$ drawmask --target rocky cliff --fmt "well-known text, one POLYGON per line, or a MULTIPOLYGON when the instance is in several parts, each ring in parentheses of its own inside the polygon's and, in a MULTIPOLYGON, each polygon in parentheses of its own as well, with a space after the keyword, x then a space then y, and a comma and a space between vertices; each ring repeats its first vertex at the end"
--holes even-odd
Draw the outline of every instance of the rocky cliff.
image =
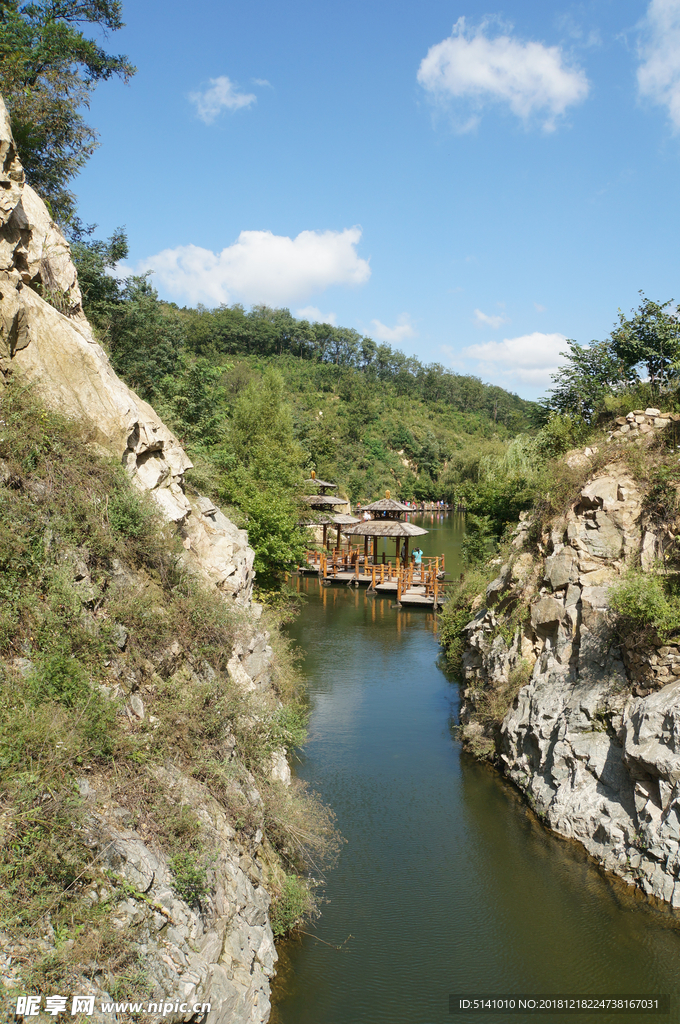
POLYGON ((26 182, 12 137, 6 108, 0 97, 0 371, 5 378, 13 373, 32 383, 47 405, 82 423, 91 441, 121 460, 139 488, 150 491, 166 518, 181 525, 189 560, 200 575, 240 603, 247 604, 251 599, 253 552, 248 548, 246 533, 237 529, 206 499, 188 497, 184 488, 184 473, 192 464, 178 441, 153 410, 116 376, 102 347, 96 342, 83 310, 77 275, 66 239, 52 220, 44 203, 26 182))
POLYGON ((587 478, 564 516, 552 521, 539 538, 531 537, 532 517, 526 514, 514 533, 507 560, 474 606, 477 615, 465 626, 463 736, 469 747, 490 756, 526 796, 533 808, 556 833, 580 842, 601 865, 663 901, 680 907, 680 646, 657 641, 642 650, 631 639, 616 641, 608 592, 633 564, 651 572, 675 539, 674 528, 659 525, 651 515, 643 484, 628 464, 641 465, 679 418, 651 410, 636 410, 619 420, 597 448, 571 453, 567 461, 587 478))
MULTIPOLYGON (((113 728, 127 753, 121 772, 74 754, 73 763, 82 765, 73 828, 89 852, 86 870, 67 887, 68 898, 93 911, 71 935, 52 926, 58 907, 3 934, 0 971, 8 1003, 37 984, 30 970, 46 961, 65 964, 62 983, 69 991, 98 997, 91 1020, 128 1020, 124 1013, 100 1009, 110 994, 178 1005, 163 1016, 170 1021, 206 1019, 212 1024, 259 1024, 269 1018, 269 983, 276 959, 268 908, 283 874, 276 854, 264 834, 265 801, 247 764, 258 760, 239 746, 279 714, 282 705, 272 681, 276 674, 269 634, 261 624, 262 607, 252 604, 253 554, 244 531, 237 529, 207 497, 186 494, 183 474, 192 464, 176 438, 151 408, 118 379, 84 315, 76 273, 67 243, 41 200, 25 181, 4 105, 0 102, 0 379, 28 384, 43 406, 77 421, 97 465, 113 457, 125 467, 135 487, 150 494, 181 543, 184 578, 197 579, 233 609, 232 624, 237 640, 223 658, 216 643, 197 651, 181 637, 163 647, 158 637, 168 634, 174 590, 141 567, 96 551, 88 541, 78 546, 53 531, 55 478, 35 470, 0 460, 0 493, 5 487, 6 510, 38 509, 43 593, 35 593, 34 622, 51 601, 49 590, 57 576, 72 602, 73 624, 110 652, 105 661, 87 663, 93 692, 113 709, 113 728), (159 809, 189 825, 211 853, 200 872, 200 893, 181 875, 176 845, 174 858, 158 837, 165 827, 159 809), (125 951, 124 964, 139 964, 139 990, 123 986, 105 953, 107 934, 125 951), (221 796, 191 759, 198 745, 191 728, 212 755, 211 771, 221 771, 221 796), (207 692, 213 703, 231 699, 224 721, 199 734, 207 692), (122 600, 145 634, 146 651, 133 630, 112 619, 122 600), (207 1018, 176 1007, 196 1003, 211 1004, 207 1018), (86 935, 100 936, 98 947, 82 943, 86 935), (159 624, 154 637, 148 623, 159 624)), ((0 660, 0 678, 11 694, 38 685, 48 652, 21 626, 26 607, 18 609, 13 643, 22 656, 0 660)), ((260 758, 274 794, 290 786, 290 774, 279 732, 260 758)), ((0 836, 8 845, 21 835, 21 793, 3 793, 0 836)), ((74 673, 74 656, 62 662, 74 673)), ((55 606, 55 615, 65 616, 63 603, 55 606)))

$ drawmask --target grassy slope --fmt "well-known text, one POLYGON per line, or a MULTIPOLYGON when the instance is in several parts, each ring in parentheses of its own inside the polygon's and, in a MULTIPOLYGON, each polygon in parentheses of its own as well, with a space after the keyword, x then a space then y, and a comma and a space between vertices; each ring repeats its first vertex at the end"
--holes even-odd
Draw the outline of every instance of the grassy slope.
POLYGON ((479 408, 461 408, 444 399, 426 400, 416 393, 406 394, 395 383, 371 378, 355 369, 297 359, 286 354, 267 358, 236 356, 224 374, 226 396, 223 407, 225 416, 229 416, 229 405, 248 383, 258 380, 269 366, 283 375, 287 402, 292 406, 294 431, 309 463, 321 478, 338 481, 344 492, 354 500, 377 498, 389 487, 403 497, 437 498, 443 496, 444 480, 450 459, 481 449, 500 450, 502 442, 529 425, 530 404, 506 393, 509 408, 506 422, 495 422, 486 407, 487 401, 480 401, 479 408))
POLYGON ((0 394, 0 925, 8 942, 37 939, 51 923, 57 948, 25 959, 22 969, 26 990, 52 987, 89 968, 94 956, 109 974, 109 988, 124 999, 126 987, 139 993, 144 968, 132 946, 109 923, 114 904, 126 895, 113 885, 108 903, 93 906, 87 895, 99 872, 81 836, 85 810, 76 785, 79 778, 108 779, 132 814, 132 825, 145 825, 147 840, 176 859, 176 890, 195 899, 209 882, 209 849, 198 818, 189 807, 177 807, 154 779, 154 768, 170 761, 204 784, 221 803, 244 845, 259 827, 273 849, 291 878, 304 869, 305 849, 295 839, 305 827, 323 846, 334 838, 328 814, 302 792, 271 783, 271 751, 301 742, 305 720, 293 660, 273 620, 267 621, 276 651, 274 691, 255 706, 230 682, 225 668, 235 641, 248 639, 254 629, 243 614, 189 580, 169 531, 158 522, 151 502, 134 490, 120 467, 92 452, 76 427, 43 409, 14 382, 0 394), (215 673, 163 670, 167 650, 178 640, 186 666, 209 664, 215 673), (132 722, 122 709, 134 689, 157 721, 132 722), (242 796, 254 777, 265 804, 256 810, 242 796), (124 653, 120 649, 122 626, 129 633, 124 653))

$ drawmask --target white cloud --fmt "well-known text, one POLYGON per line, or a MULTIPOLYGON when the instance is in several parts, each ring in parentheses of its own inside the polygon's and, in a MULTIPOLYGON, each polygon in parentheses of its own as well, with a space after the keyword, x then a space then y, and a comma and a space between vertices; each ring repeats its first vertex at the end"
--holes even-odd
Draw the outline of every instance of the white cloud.
POLYGON ((490 23, 486 20, 476 29, 467 29, 464 17, 454 24, 451 36, 430 48, 420 65, 417 76, 418 82, 438 101, 467 101, 465 119, 458 125, 461 131, 471 130, 479 121, 481 108, 488 102, 506 102, 514 114, 525 121, 538 112, 544 117, 543 128, 547 131, 554 131, 556 120, 570 106, 585 100, 590 86, 582 69, 568 66, 561 48, 534 42, 523 42, 506 34, 491 37, 486 33, 490 23))
POLYGON ((201 92, 194 92, 189 95, 190 101, 195 104, 198 116, 206 124, 212 124, 223 110, 233 111, 250 106, 257 100, 256 95, 240 92, 228 76, 220 76, 214 79, 210 79, 210 86, 201 92))
POLYGON ((641 60, 637 76, 640 95, 666 107, 674 128, 680 131, 680 0, 651 0, 647 10, 644 25, 645 37, 640 46, 639 53, 641 60))
POLYGON ((368 261, 359 257, 355 249, 361 237, 361 228, 355 227, 342 231, 303 231, 294 238, 275 235, 269 231, 242 231, 235 243, 218 253, 191 244, 165 250, 143 261, 137 270, 153 270, 158 283, 169 293, 194 303, 218 304, 239 301, 280 305, 302 301, 332 285, 361 285, 369 279, 371 271, 368 261))
POLYGON ((499 328, 503 323, 507 322, 507 318, 501 315, 488 315, 476 308, 474 311, 475 318, 478 326, 486 325, 494 329, 499 328))
POLYGON ((518 337, 464 347, 462 354, 466 359, 477 361, 476 372, 483 376, 496 378, 507 384, 514 382, 540 387, 549 386, 551 382, 551 374, 555 373, 561 361, 560 352, 565 350, 567 338, 558 332, 549 334, 538 332, 518 337))
POLYGON ((545 312, 547 307, 544 306, 535 302, 534 301, 534 306, 536 310, 540 313, 545 312))
POLYGON ((407 313, 402 313, 397 319, 397 324, 392 328, 375 319, 371 320, 372 329, 371 332, 378 340, 391 343, 399 343, 407 338, 415 336, 416 332, 407 313))
POLYGON ((312 322, 322 323, 336 325, 337 320, 337 316, 334 312, 322 313, 318 307, 310 305, 296 311, 297 317, 312 322))
POLYGON ((255 78, 253 80, 254 84, 263 87, 268 87, 272 88, 271 84, 268 80, 264 79, 255 78))

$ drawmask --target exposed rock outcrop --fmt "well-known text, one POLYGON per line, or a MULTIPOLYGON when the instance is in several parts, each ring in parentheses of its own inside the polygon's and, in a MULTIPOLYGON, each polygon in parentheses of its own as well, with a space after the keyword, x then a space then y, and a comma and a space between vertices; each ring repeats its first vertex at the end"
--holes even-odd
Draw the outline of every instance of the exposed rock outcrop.
MULTIPOLYGON (((150 493, 168 521, 174 522, 184 543, 186 568, 242 608, 244 641, 235 646, 227 673, 248 699, 272 699, 272 650, 267 633, 257 624, 263 608, 252 604, 253 558, 246 532, 234 526, 208 498, 185 493, 184 473, 192 465, 178 440, 151 408, 117 377, 84 314, 78 282, 67 241, 51 219, 46 206, 26 182, 12 137, 7 112, 0 98, 0 383, 14 373, 33 384, 46 406, 82 423, 91 442, 122 462, 137 487, 150 493)), ((209 1024, 263 1024, 269 1017, 269 984, 276 958, 269 915, 270 898, 266 887, 280 870, 259 826, 249 838, 234 831, 222 807, 207 788, 173 763, 155 771, 168 800, 197 814, 214 850, 205 895, 197 902, 178 895, 177 873, 152 836, 134 827, 134 810, 107 778, 83 777, 79 790, 87 808, 85 838, 102 873, 88 894, 93 904, 111 901, 113 924, 140 953, 151 1000, 172 1003, 210 1003, 209 1024)), ((133 730, 157 728, 152 697, 144 690, 144 671, 153 679, 212 681, 216 673, 175 642, 159 664, 132 667, 123 659, 129 632, 120 624, 113 629, 113 639, 122 659, 108 663, 110 683, 99 688, 133 730)), ((21 966, 57 949, 48 923, 44 938, 20 940, 4 935, 0 971, 5 993, 22 992, 21 966)), ((70 550, 58 555, 88 616, 101 596, 96 582, 90 577, 86 551, 70 550)), ((232 797, 257 821, 263 803, 253 777, 241 772, 234 777, 232 797)), ((285 787, 292 781, 284 749, 271 751, 271 778, 285 787)), ((36 669, 28 658, 16 658, 0 670, 12 672, 18 685, 36 669)), ((79 991, 106 999, 101 973, 79 979, 79 991)), ((117 562, 112 571, 113 580, 132 588, 140 583, 131 569, 117 562)), ((170 1011, 163 1018, 174 1022, 199 1019, 194 1014, 170 1011)), ((229 764, 236 744, 232 737, 219 752, 224 763, 229 764)), ((14 486, 5 463, 0 464, 0 486, 14 486)), ((103 1023, 124 1019, 97 1011, 89 1019, 103 1023)))
POLYGON ((648 569, 670 541, 667 531, 652 528, 645 518, 641 491, 622 463, 612 463, 585 484, 578 502, 541 539, 542 556, 519 553, 527 533, 523 522, 515 531, 520 543, 486 592, 487 603, 466 628, 468 643, 463 659, 465 686, 462 714, 463 736, 471 747, 486 753, 492 745, 485 710, 495 695, 512 693, 513 701, 496 736, 495 757, 500 767, 514 781, 549 826, 563 836, 578 840, 605 868, 640 886, 645 892, 680 908, 680 648, 670 644, 640 652, 627 643, 615 646, 607 591, 638 556, 648 569), (512 609, 524 609, 529 613, 511 618, 512 609), (508 622, 517 623, 508 639, 508 622))
MULTIPOLYGON (((83 840, 92 852, 97 872, 86 893, 93 905, 110 903, 112 925, 143 960, 145 1002, 210 1004, 209 1024, 262 1024, 270 1018, 269 986, 277 958, 269 917, 270 898, 266 886, 279 869, 259 827, 249 840, 236 833, 219 803, 210 794, 206 786, 189 777, 175 765, 153 770, 170 806, 190 808, 197 817, 212 851, 205 893, 197 903, 178 893, 176 871, 151 837, 132 826, 133 816, 146 808, 119 791, 110 778, 85 775, 79 781, 80 795, 87 809, 83 840)), ((20 973, 23 962, 56 952, 55 937, 48 926, 41 940, 14 941, 3 935, 4 964, 0 961, 0 980, 9 994, 22 991, 20 973)), ((152 685, 155 671, 180 682, 190 676, 208 682, 215 676, 209 665, 196 660, 175 642, 158 664, 146 666, 152 685)), ((110 700, 124 703, 134 729, 155 708, 139 697, 154 685, 132 690, 140 681, 124 671, 112 665, 113 685, 105 689, 110 700)), ((101 1012, 101 1004, 111 1000, 104 985, 108 964, 102 963, 100 971, 75 983, 79 993, 96 996, 95 1011, 91 1018, 97 1024, 129 1018, 101 1012)), ((232 799, 249 809, 255 819, 262 811, 262 801, 253 777, 247 774, 232 781, 232 799)), ((271 672, 271 653, 266 634, 254 633, 247 649, 260 655, 254 666, 261 676, 271 672)), ((277 752, 271 776, 287 785, 291 775, 283 752, 277 752)), ((27 676, 34 667, 23 658, 12 667, 18 678, 27 676)), ((176 1022, 193 1019, 192 1014, 168 1012, 164 1019, 176 1022)), ((258 688, 242 666, 244 689, 252 691, 258 688)), ((222 752, 228 762, 234 745, 222 752)), ((149 721, 155 728, 159 720, 151 715, 149 721)))
POLYGON ((46 405, 83 424, 92 440, 120 459, 140 489, 149 491, 166 518, 183 526, 189 562, 198 574, 243 605, 251 599, 253 576, 253 558, 245 532, 237 530, 206 498, 191 501, 184 490, 184 473, 192 464, 179 442, 153 410, 117 377, 102 347, 96 341, 83 310, 80 290, 68 243, 51 218, 46 206, 26 182, 11 133, 8 114, 0 97, 0 341, 0 375, 18 373, 34 384, 46 405))

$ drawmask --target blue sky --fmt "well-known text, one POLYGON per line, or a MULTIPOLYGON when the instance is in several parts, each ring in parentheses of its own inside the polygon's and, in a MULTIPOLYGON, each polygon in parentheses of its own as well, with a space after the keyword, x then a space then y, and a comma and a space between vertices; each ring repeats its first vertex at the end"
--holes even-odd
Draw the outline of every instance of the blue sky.
POLYGON ((427 361, 437 361, 531 397, 544 393, 567 337, 583 342, 609 335, 619 307, 628 312, 638 301, 638 289, 655 299, 680 298, 677 286, 680 204, 680 0, 585 0, 575 3, 409 0, 311 0, 230 2, 201 0, 190 8, 173 0, 129 0, 124 6, 125 29, 109 38, 109 49, 128 54, 139 69, 128 87, 114 81, 98 86, 89 114, 102 144, 76 182, 81 218, 98 224, 98 237, 124 224, 129 235, 131 269, 153 268, 159 294, 182 304, 263 301, 354 328, 427 361))

